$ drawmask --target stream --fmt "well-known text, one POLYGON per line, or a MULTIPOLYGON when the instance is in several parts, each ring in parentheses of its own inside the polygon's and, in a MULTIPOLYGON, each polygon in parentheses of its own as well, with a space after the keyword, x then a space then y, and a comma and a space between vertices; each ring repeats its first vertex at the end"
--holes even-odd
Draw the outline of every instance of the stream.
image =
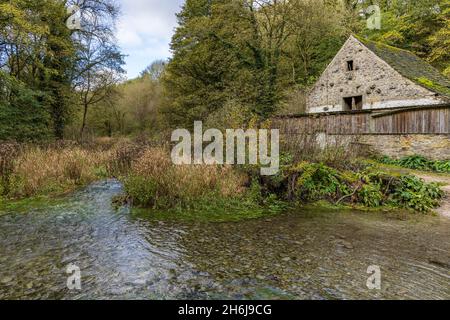
POLYGON ((295 210, 274 217, 230 223, 220 223, 173 221, 160 221, 138 215, 128 208, 113 209, 111 198, 123 191, 118 181, 111 180, 94 184, 58 202, 14 212, 0 212, 0 299, 450 299, 450 220, 443 217, 326 210, 295 210), (71 264, 78 266, 81 273, 81 290, 68 290, 66 267, 71 264), (367 283, 369 266, 379 266, 381 270, 381 289, 368 290, 367 283))

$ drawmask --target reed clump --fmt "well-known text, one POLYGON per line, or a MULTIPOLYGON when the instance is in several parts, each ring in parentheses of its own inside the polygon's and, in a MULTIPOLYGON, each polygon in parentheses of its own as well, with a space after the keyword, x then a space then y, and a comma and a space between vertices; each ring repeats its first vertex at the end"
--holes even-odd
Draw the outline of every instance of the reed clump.
POLYGON ((129 175, 125 180, 125 188, 127 193, 136 205, 155 208, 189 207, 197 202, 208 199, 229 199, 241 197, 245 193, 248 183, 248 179, 247 175, 228 166, 187 165, 183 166, 178 166, 173 164, 170 158, 168 150, 159 148, 150 148, 144 151, 141 156, 134 161, 129 175))
POLYGON ((8 195, 13 198, 18 198, 27 197, 44 194, 60 193, 72 190, 77 187, 93 181, 97 178, 97 170, 105 161, 108 155, 102 152, 98 152, 86 150, 79 147, 61 148, 52 148, 28 147, 14 160, 10 176, 8 195))
POLYGON ((0 197, 11 199, 17 199, 42 195, 56 195, 68 192, 97 180, 125 175, 131 167, 131 162, 139 153, 139 146, 125 139, 115 140, 108 139, 85 144, 81 144, 70 141, 57 142, 43 145, 22 145, 14 143, 6 143, 0 144, 0 197))

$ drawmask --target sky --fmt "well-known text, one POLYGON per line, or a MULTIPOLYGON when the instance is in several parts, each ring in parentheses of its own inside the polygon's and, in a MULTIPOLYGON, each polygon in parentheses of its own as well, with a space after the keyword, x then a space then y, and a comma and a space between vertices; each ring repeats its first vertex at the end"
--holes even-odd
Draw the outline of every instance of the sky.
POLYGON ((155 60, 162 59, 166 59, 171 56, 170 49, 170 41, 177 23, 175 15, 180 10, 184 0, 118 0, 121 6, 122 15, 117 27, 117 38, 123 53, 127 56, 125 69, 129 79, 135 78, 143 70, 155 60))

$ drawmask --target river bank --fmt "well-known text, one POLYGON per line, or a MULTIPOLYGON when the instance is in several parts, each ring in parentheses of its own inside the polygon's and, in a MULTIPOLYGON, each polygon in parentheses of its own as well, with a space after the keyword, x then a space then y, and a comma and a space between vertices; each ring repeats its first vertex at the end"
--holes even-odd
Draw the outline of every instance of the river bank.
POLYGON ((241 165, 237 166, 219 165, 174 165, 170 156, 170 148, 166 145, 153 145, 149 141, 139 142, 124 139, 120 140, 105 140, 89 145, 65 142, 54 145, 35 146, 27 145, 3 145, 0 149, 0 207, 10 207, 19 206, 23 203, 57 198, 61 195, 68 194, 93 182, 116 177, 124 184, 124 193, 113 199, 116 206, 132 204, 136 207, 175 212, 197 212, 199 220, 207 212, 215 212, 217 217, 222 209, 236 221, 240 216, 254 218, 283 211, 288 207, 298 207, 318 202, 325 203, 327 207, 352 208, 382 211, 404 209, 430 214, 438 205, 444 194, 435 182, 428 183, 409 172, 391 172, 371 163, 365 158, 356 157, 357 153, 338 147, 315 150, 295 156, 284 152, 280 158, 280 168, 278 174, 271 176, 261 176, 259 166, 241 165))
POLYGON ((424 215, 366 213, 358 211, 310 210, 293 210, 274 216, 237 222, 163 221, 135 214, 126 207, 116 209, 111 204, 113 197, 124 191, 117 181, 111 180, 94 184, 57 203, 39 206, 18 212, 11 210, 0 215, 0 227, 3 235, 0 241, 0 298, 11 299, 245 299, 450 299, 448 288, 450 261, 450 220, 424 215), (67 276, 66 269, 69 264, 76 264, 81 268, 82 291, 72 291, 66 288, 67 276), (378 264, 382 271, 382 290, 369 290, 366 285, 367 267, 378 264))

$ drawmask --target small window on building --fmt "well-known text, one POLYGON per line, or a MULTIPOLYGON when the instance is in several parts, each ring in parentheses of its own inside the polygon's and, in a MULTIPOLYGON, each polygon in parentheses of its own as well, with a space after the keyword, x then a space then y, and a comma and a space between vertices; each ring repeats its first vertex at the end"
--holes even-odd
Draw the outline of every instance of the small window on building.
POLYGON ((348 61, 347 62, 347 71, 353 71, 354 69, 354 61, 352 60, 348 61))
POLYGON ((362 110, 363 106, 363 97, 361 96, 356 96, 352 97, 349 97, 343 98, 343 110, 346 111, 351 111, 362 110))

